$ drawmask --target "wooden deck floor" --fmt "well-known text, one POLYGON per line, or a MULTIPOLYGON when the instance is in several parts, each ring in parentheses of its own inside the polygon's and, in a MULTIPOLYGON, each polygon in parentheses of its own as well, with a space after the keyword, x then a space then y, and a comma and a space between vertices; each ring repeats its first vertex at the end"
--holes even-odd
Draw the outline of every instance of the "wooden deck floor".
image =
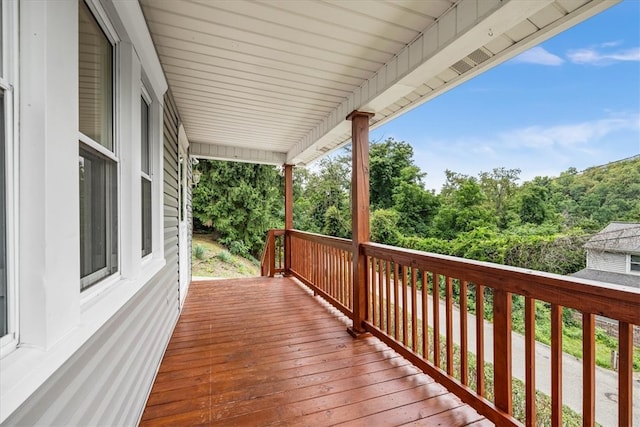
POLYGON ((451 426, 480 426, 493 425, 437 383, 373 337, 355 340, 346 333, 346 319, 289 278, 252 278, 193 283, 162 363, 142 418, 141 425, 216 425, 233 426, 296 425, 323 426, 341 424, 376 426, 399 425, 451 426))

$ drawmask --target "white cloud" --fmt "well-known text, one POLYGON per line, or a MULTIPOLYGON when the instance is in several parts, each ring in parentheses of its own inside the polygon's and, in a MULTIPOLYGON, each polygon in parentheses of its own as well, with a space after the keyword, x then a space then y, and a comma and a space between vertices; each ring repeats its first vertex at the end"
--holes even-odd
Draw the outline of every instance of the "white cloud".
POLYGON ((509 131, 501 134, 499 139, 511 146, 546 147, 555 146, 574 146, 591 142, 600 139, 614 132, 625 130, 640 130, 640 114, 633 114, 629 115, 620 115, 587 122, 559 125, 547 127, 539 126, 533 126, 509 131))
POLYGON ((618 45, 606 44, 602 44, 596 47, 572 50, 567 53, 567 58, 572 62, 576 64, 597 65, 607 65, 618 62, 640 61, 640 47, 625 49, 621 49, 614 51, 602 51, 598 48, 614 47, 618 45))
POLYGON ((539 46, 537 46, 526 51, 514 58, 515 62, 535 64, 542 65, 553 66, 557 66, 561 65, 565 61, 560 57, 551 53, 539 46))

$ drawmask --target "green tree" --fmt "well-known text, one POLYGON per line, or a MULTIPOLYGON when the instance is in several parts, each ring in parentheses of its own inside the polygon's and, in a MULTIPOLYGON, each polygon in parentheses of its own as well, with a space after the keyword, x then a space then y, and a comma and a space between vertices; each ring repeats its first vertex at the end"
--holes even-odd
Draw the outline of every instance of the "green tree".
POLYGON ((421 180, 426 175, 414 164, 413 155, 413 148, 407 143, 403 141, 397 141, 392 138, 389 138, 383 142, 372 143, 370 146, 370 203, 374 209, 387 209, 392 207, 394 203, 393 196, 395 188, 402 182, 410 184, 421 184, 421 180))
POLYGON ((531 183, 526 183, 519 192, 517 204, 519 216, 522 223, 528 223, 540 225, 546 221, 550 215, 549 208, 547 205, 547 201, 549 197, 549 191, 545 187, 531 183))
POLYGON ((216 233, 223 244, 229 245, 233 242, 241 242, 256 257, 262 248, 265 234, 268 229, 283 226, 283 208, 282 179, 278 170, 272 166, 233 162, 201 160, 197 167, 201 174, 200 182, 193 190, 193 216, 202 224, 216 233))
POLYGON ((464 183, 460 184, 458 188, 451 193, 450 199, 446 205, 440 208, 433 222, 433 232, 437 237, 449 240, 455 238, 459 233, 472 231, 476 227, 490 227, 495 226, 496 218, 484 204, 486 199, 479 185, 474 178, 468 178, 464 183))
POLYGON ((497 217, 498 226, 502 229, 506 228, 508 223, 508 201, 515 191, 517 187, 517 182, 521 169, 508 169, 504 167, 500 167, 492 169, 492 172, 481 172, 479 175, 479 183, 481 188, 487 199, 487 204, 497 217))
POLYGON ((403 235, 427 236, 429 228, 431 224, 439 206, 439 200, 432 192, 425 190, 421 184, 401 182, 394 189, 393 194, 394 208, 398 213, 398 226, 403 235))
POLYGON ((399 216, 398 212, 392 209, 379 209, 371 212, 370 220, 371 240, 378 243, 386 244, 395 246, 398 245, 402 236, 398 227, 399 216))

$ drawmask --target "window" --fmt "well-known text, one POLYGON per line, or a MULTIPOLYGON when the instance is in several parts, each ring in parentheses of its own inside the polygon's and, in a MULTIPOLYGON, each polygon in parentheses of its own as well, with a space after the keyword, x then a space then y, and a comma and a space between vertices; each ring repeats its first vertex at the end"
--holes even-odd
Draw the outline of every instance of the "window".
POLYGON ((632 272, 636 272, 640 273, 640 255, 630 255, 630 271, 632 272))
POLYGON ((8 333, 8 298, 7 275, 7 258, 6 223, 6 165, 5 160, 6 156, 5 125, 5 102, 4 89, 0 88, 0 338, 8 333))
POLYGON ((113 119, 114 84, 113 80, 113 46, 83 0, 79 0, 79 129, 80 133, 79 152, 80 228, 80 246, 81 290, 84 290, 118 270, 118 225, 117 221, 118 161, 114 142, 113 119))
POLYGON ((142 255, 143 257, 151 253, 152 249, 152 199, 151 160, 151 151, 149 131, 149 105, 143 96, 141 99, 141 192, 142 210, 142 255))

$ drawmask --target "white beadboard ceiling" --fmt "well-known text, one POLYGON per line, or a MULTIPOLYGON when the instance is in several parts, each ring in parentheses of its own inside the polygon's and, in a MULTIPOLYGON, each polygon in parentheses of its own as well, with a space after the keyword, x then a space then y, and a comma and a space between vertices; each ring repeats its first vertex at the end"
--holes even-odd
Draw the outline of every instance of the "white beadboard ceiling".
POLYGON ((150 32, 190 142, 192 156, 274 164, 307 164, 350 141, 350 123, 344 118, 355 109, 376 113, 371 122, 374 128, 599 12, 615 4, 617 0, 382 0, 140 0, 150 32))

